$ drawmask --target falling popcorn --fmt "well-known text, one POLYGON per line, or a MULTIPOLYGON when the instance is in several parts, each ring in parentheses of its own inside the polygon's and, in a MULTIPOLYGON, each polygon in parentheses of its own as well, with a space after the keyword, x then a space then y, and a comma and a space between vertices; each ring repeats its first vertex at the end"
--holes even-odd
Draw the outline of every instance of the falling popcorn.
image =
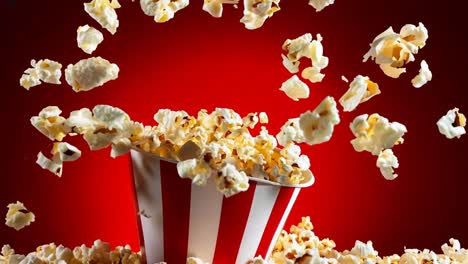
POLYGON ((119 25, 119 21, 115 10, 121 7, 117 0, 93 0, 88 3, 84 3, 84 8, 87 13, 94 19, 104 28, 108 30, 111 34, 115 34, 119 25))
POLYGON ((377 166, 380 170, 385 179, 390 180, 394 180, 398 175, 394 173, 394 168, 398 168, 399 166, 398 160, 391 149, 386 149, 379 154, 376 164, 377 166))
POLYGON ((377 63, 386 75, 393 78, 397 78, 406 71, 405 65, 415 60, 414 55, 418 53, 419 49, 424 47, 428 38, 428 31, 422 23, 419 23, 418 27, 408 24, 402 27, 399 33, 394 32, 392 27, 390 27, 385 31, 376 37, 371 44, 371 48, 364 56, 363 62, 365 62, 371 57, 377 63))
POLYGON ((159 23, 163 23, 168 21, 174 18, 175 13, 189 5, 189 0, 140 0, 140 4, 141 8, 146 15, 154 17, 155 22, 159 23))
POLYGON ((282 85, 280 89, 282 91, 290 98, 295 101, 297 101, 300 99, 304 99, 309 97, 309 87, 296 76, 298 75, 293 75, 292 77, 285 81, 282 85))
POLYGON ((279 4, 280 0, 244 0, 244 7, 243 16, 240 21, 240 22, 244 24, 246 28, 251 30, 260 28, 268 18, 272 17, 274 13, 280 10, 279 4))
POLYGON ((47 59, 37 61, 31 59, 31 64, 32 68, 28 68, 24 73, 20 79, 20 85, 28 90, 32 87, 39 85, 43 82, 53 84, 61 84, 60 79, 62 75, 61 70, 62 66, 60 63, 47 59))
POLYGON ((88 91, 100 86, 104 84, 109 81, 117 79, 119 71, 119 67, 100 57, 94 57, 90 58, 81 60, 77 63, 75 65, 71 64, 68 65, 65 71, 65 77, 68 84, 72 87, 75 92, 88 91))
POLYGON ((426 84, 428 82, 432 80, 432 72, 431 72, 427 63, 424 59, 422 62, 421 60, 421 67, 419 71, 419 74, 416 76, 411 80, 412 84, 415 88, 419 88, 426 84))
POLYGON ((465 127, 466 125, 466 118, 464 114, 460 113, 458 107, 448 111, 446 115, 440 118, 437 123, 438 128, 440 133, 444 135, 449 139, 452 139, 456 137, 459 138, 466 133, 465 127))
POLYGON ((203 10, 207 12, 212 16, 218 18, 222 16, 223 10, 223 4, 227 4, 236 5, 239 3, 239 0, 204 0, 203 9, 203 10))
POLYGON ((41 110, 38 116, 33 116, 30 120, 31 124, 40 132, 51 140, 55 140, 60 141, 70 132, 70 128, 66 124, 66 119, 60 116, 62 112, 58 107, 54 106, 48 106, 41 110))
POLYGON ((53 155, 52 159, 49 159, 40 152, 39 151, 36 163, 42 168, 48 170, 53 173, 60 177, 62 174, 63 162, 68 162, 77 160, 81 155, 81 151, 74 146, 64 142, 60 142, 58 143, 54 143, 51 153, 53 155))
POLYGON ((259 122, 262 124, 268 124, 269 121, 268 116, 265 112, 260 112, 259 115, 259 122))
POLYGON ((33 222, 35 221, 35 215, 26 208, 23 203, 22 203, 18 201, 14 204, 13 203, 8 205, 8 210, 5 220, 6 218, 6 222, 5 224, 9 227, 13 228, 17 231, 18 231, 29 225, 33 222))
POLYGON ((339 99, 339 101, 343 108, 345 112, 349 112, 354 110, 359 104, 367 101, 376 95, 380 94, 380 92, 378 84, 370 80, 369 77, 365 76, 358 75, 351 83, 349 88, 347 92, 339 99))
POLYGON ((320 12, 321 11, 326 7, 333 4, 335 0, 309 0, 309 5, 310 5, 316 9, 316 12, 320 12))
POLYGON ((89 26, 90 25, 83 25, 85 26, 80 26, 77 30, 77 39, 78 47, 88 54, 92 54, 97 48, 100 43, 104 40, 103 34, 101 32, 94 28, 89 26))

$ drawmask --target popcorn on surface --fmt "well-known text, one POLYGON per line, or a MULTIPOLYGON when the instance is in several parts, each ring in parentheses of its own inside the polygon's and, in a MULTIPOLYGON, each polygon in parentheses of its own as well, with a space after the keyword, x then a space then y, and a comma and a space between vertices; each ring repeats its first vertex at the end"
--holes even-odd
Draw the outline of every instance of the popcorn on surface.
POLYGON ((32 68, 26 69, 20 79, 20 85, 28 90, 32 87, 39 85, 43 82, 53 84, 61 84, 60 79, 62 75, 61 69, 62 65, 59 63, 48 59, 44 59, 37 62, 35 60, 31 60, 31 64, 32 68))
POLYGON ((239 0, 204 0, 203 8, 202 9, 207 12, 212 16, 218 18, 222 16, 223 10, 223 4, 230 4, 236 6, 239 2, 239 0))
POLYGON ((251 30, 260 28, 268 18, 272 17, 274 13, 280 10, 279 4, 280 0, 243 0, 244 7, 243 16, 240 21, 240 22, 244 24, 246 28, 251 30))
POLYGON ((391 149, 386 149, 379 154, 376 164, 377 166, 380 170, 385 179, 389 180, 393 180, 397 178, 399 176, 398 175, 394 173, 394 168, 398 168, 399 166, 398 160, 391 149))
POLYGON ((86 25, 78 27, 77 32, 77 39, 78 47, 88 54, 92 54, 97 48, 100 43, 104 40, 103 34, 98 30, 93 27, 90 27, 89 25, 86 25))
POLYGON ((304 99, 308 98, 310 93, 309 88, 308 86, 297 77, 297 75, 293 75, 293 76, 284 82, 283 83, 280 89, 282 91, 290 98, 295 101, 297 101, 300 99, 304 99))
POLYGON ((111 63, 108 61, 100 57, 94 57, 90 58, 81 60, 74 65, 70 63, 67 67, 65 71, 65 77, 68 84, 72 87, 75 92, 88 91, 100 86, 109 81, 117 79, 119 71, 119 67, 115 64, 111 63))
MULTIPOLYGON (((6 220, 5 224, 9 227, 13 228, 18 231, 29 225, 35 221, 35 215, 25 207, 23 203, 17 201, 16 203, 12 203, 8 205, 8 211, 5 220, 6 220)), ((11 254, 15 252, 4 247, 2 250, 2 254, 5 255, 4 249, 5 251, 11 254)))
POLYGON ((419 74, 416 76, 411 80, 412 84, 415 88, 419 88, 426 84, 428 82, 432 80, 432 72, 431 72, 427 63, 425 60, 422 60, 421 63, 421 67, 419 71, 419 74))
POLYGON ((459 138, 466 133, 465 127, 466 125, 466 118, 464 114, 460 113, 458 107, 448 111, 446 115, 440 118, 437 123, 438 128, 440 133, 444 135, 449 139, 452 139, 456 137, 459 138))
POLYGON ((159 23, 163 23, 168 21, 174 18, 175 13, 189 5, 189 0, 140 0, 140 4, 141 8, 146 15, 154 17, 155 22, 159 23))
POLYGON ((115 34, 119 25, 119 21, 115 10, 121 7, 117 0, 93 0, 88 3, 84 3, 84 8, 86 12, 104 28, 108 30, 111 34, 115 34))
POLYGON ((339 99, 339 101, 343 108, 345 112, 349 112, 354 110, 359 104, 367 101, 373 97, 381 93, 378 84, 370 80, 369 77, 365 76, 358 75, 351 83, 349 88, 345 94, 339 99))
POLYGON ((309 5, 310 5, 316 9, 316 12, 320 12, 321 11, 326 7, 333 4, 335 0, 309 0, 309 5))

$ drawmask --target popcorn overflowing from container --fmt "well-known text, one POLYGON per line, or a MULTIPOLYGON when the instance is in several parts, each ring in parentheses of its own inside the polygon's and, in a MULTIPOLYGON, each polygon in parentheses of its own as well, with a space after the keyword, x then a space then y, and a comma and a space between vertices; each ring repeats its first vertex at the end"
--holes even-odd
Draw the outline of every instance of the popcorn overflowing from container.
MULTIPOLYGON (((39 151, 36 162, 40 167, 60 177, 63 173, 63 163, 79 160, 82 151, 63 140, 80 134, 93 151, 110 147, 113 158, 132 152, 144 153, 177 163, 175 167, 180 178, 190 180, 194 186, 205 186, 217 189, 225 198, 246 193, 254 180, 255 193, 252 203, 256 203, 255 196, 263 184, 274 187, 277 193, 286 188, 297 189, 288 199, 293 204, 300 188, 312 185, 315 181, 309 157, 303 154, 299 144, 317 145, 331 140, 335 126, 340 124, 339 111, 334 97, 326 96, 317 107, 287 120, 276 135, 270 134, 266 126, 271 118, 265 112, 250 113, 243 117, 232 109, 218 108, 211 111, 201 109, 195 117, 184 111, 161 109, 153 116, 158 125, 145 125, 132 119, 121 109, 108 105, 97 105, 92 109, 84 108, 73 111, 66 118, 58 106, 47 106, 38 115, 31 118, 31 124, 41 133, 54 142, 49 157, 39 151), (262 125, 258 134, 254 136, 251 132, 258 124, 262 125)), ((352 249, 339 252, 333 240, 317 238, 309 218, 305 216, 297 226, 292 226, 289 233, 281 230, 285 222, 280 223, 264 256, 244 256, 241 249, 237 256, 236 263, 410 263, 468 263, 468 250, 461 248, 459 241, 454 239, 442 246, 443 255, 427 250, 405 249, 405 254, 380 257, 370 241, 366 243, 358 241, 352 249)), ((129 246, 112 248, 106 243, 98 240, 89 248, 84 245, 71 249, 53 244, 39 246, 36 251, 26 255, 17 254, 7 245, 3 246, 0 256, 0 264, 53 263, 143 263, 156 261, 145 256, 153 249, 145 247, 146 252, 133 252, 129 246)), ((287 39, 283 44, 282 64, 292 76, 284 82, 279 90, 295 101, 308 98, 310 94, 309 87, 303 80, 312 83, 321 82, 326 75, 321 72, 329 65, 329 58, 323 55, 322 35, 306 33, 294 39, 287 39), (304 59, 310 59, 310 65, 299 68, 304 59)), ((398 176, 394 170, 400 165, 392 147, 403 143, 403 135, 408 132, 406 126, 375 113, 358 115, 349 126, 355 138, 350 141, 356 152, 366 151, 377 157, 376 164, 385 180, 395 180, 398 176)), ((372 59, 388 77, 397 78, 406 71, 406 65, 416 60, 415 56, 426 44, 429 35, 425 26, 420 23, 416 25, 407 24, 397 33, 391 27, 374 38, 363 62, 372 59)), ((90 91, 118 78, 120 67, 100 57, 90 57, 68 65, 64 71, 66 81, 75 92, 90 91)), ((249 30, 260 29, 280 8, 280 0, 204 0, 202 10, 219 19, 228 5, 238 9, 239 1, 243 4, 243 16, 240 21, 249 30)), ((18 82, 27 90, 42 83, 61 84, 62 64, 49 59, 31 60, 31 67, 25 70, 18 82)), ((367 76, 357 75, 339 100, 344 112, 352 112, 361 104, 382 93, 378 85, 367 76)), ((121 7, 117 0, 93 0, 84 4, 84 10, 103 28, 113 34, 117 32, 119 22, 116 9, 121 7)), ((139 0, 143 13, 154 18, 156 23, 165 23, 189 5, 189 0, 139 0)), ((437 121, 438 131, 448 139, 459 138, 465 134, 466 117, 455 107, 437 121)), ((6 225, 17 230, 23 229, 35 221, 35 215, 19 201, 8 205, 6 225)), ((93 26, 85 25, 77 28, 77 46, 85 53, 92 54, 104 40, 103 34, 93 26)), ((411 81, 414 88, 421 88, 433 79, 427 61, 421 60, 419 71, 411 81)), ((335 0, 310 0, 309 4, 318 12, 333 4, 335 0)), ((211 263, 214 252, 205 260, 187 255, 187 264, 211 263)), ((138 216, 150 219, 154 216, 151 211, 141 207, 138 216)), ((283 211, 283 218, 288 216, 290 208, 283 211)), ((342 80, 348 83, 347 77, 341 76, 342 80)))

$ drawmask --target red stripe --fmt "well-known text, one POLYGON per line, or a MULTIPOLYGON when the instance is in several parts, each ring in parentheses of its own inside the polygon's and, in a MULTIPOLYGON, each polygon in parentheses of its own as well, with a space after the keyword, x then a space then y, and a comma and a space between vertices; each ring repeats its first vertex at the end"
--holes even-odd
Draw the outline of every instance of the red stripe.
POLYGON ((164 243, 164 252, 165 262, 177 264, 186 262, 188 246, 190 207, 191 181, 187 179, 181 179, 178 175, 176 164, 161 160, 160 164, 161 172, 161 187, 162 193, 163 215, 164 243))
POLYGON ((251 181, 249 189, 245 192, 241 193, 229 198, 223 198, 223 201, 219 228, 213 264, 224 264, 235 263, 237 255, 242 239, 245 228, 247 222, 255 191, 256 183, 251 181))
POLYGON ((271 242, 281 220, 284 214, 286 209, 295 189, 295 188, 286 187, 282 187, 279 192, 274 206, 268 221, 258 248, 257 249, 255 256, 261 256, 265 257, 271 242))

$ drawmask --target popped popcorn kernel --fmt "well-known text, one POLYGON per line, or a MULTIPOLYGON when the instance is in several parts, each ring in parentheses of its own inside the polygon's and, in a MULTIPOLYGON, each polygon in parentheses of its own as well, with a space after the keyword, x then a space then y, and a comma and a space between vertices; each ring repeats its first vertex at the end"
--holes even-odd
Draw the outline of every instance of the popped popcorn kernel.
POLYGON ((62 75, 61 69, 62 65, 58 62, 47 59, 43 59, 36 62, 35 60, 31 60, 31 64, 32 68, 26 69, 21 77, 19 82, 22 87, 28 90, 32 87, 39 85, 43 82, 53 84, 61 84, 60 79, 62 75))
POLYGON ((244 7, 243 16, 240 21, 240 22, 244 24, 246 28, 251 30, 260 28, 268 18, 272 17, 274 13, 280 10, 279 4, 280 0, 243 0, 244 7))
POLYGON ((204 0, 203 8, 202 9, 207 12, 212 16, 218 18, 222 16, 223 10, 223 4, 227 4, 236 5, 239 3, 239 0, 204 0))
POLYGON ((40 132, 51 140, 55 140, 60 141, 65 137, 70 130, 66 123, 66 119, 59 115, 63 112, 56 106, 48 106, 43 109, 39 112, 38 116, 33 116, 30 120, 31 124, 40 132))
POLYGON ((55 143, 50 153, 54 156, 50 159, 45 156, 39 151, 36 162, 42 169, 46 169, 55 174, 59 177, 61 177, 63 170, 63 162, 68 162, 77 160, 81 155, 81 151, 73 145, 63 142, 55 143))
POLYGON ((69 64, 65 71, 65 75, 67 83, 71 86, 75 92, 88 91, 100 86, 104 85, 106 82, 117 79, 119 71, 119 67, 115 64, 111 63, 108 61, 100 57, 91 57, 93 58, 84 59, 75 64, 69 64))
POLYGON ((421 63, 421 67, 419 71, 419 74, 416 76, 411 80, 412 84, 415 88, 419 88, 426 84, 428 82, 432 80, 432 72, 431 72, 427 63, 425 60, 422 60, 421 63))
POLYGON ((186 264, 210 264, 206 262, 205 262, 202 260, 198 258, 192 257, 188 257, 190 258, 187 258, 186 264))
POLYGON ((293 75, 292 77, 285 81, 282 85, 280 89, 282 91, 290 98, 295 101, 297 101, 300 99, 304 99, 308 98, 310 93, 309 88, 308 86, 297 77, 297 75, 293 75))
POLYGON ((268 124, 269 122, 268 115, 264 112, 260 112, 259 115, 259 122, 262 124, 268 124))
POLYGON ((359 104, 367 101, 373 97, 381 93, 379 87, 377 83, 373 82, 367 76, 358 75, 351 83, 349 88, 345 94, 338 100, 342 106, 344 111, 347 112, 353 111, 359 104))
POLYGON ((446 115, 441 117, 437 122, 438 129, 441 134, 445 135, 447 139, 452 139, 456 137, 459 138, 466 133, 465 127, 466 125, 466 118, 464 114, 460 113, 458 107, 448 111, 446 115))
POLYGON ((321 11, 326 7, 333 4, 335 0, 309 0, 309 5, 310 5, 316 9, 316 12, 320 12, 321 11))
POLYGON ((248 178, 244 171, 238 171, 236 167, 232 164, 226 163, 221 169, 215 177, 218 190, 226 196, 224 197, 229 197, 234 195, 240 192, 246 191, 249 187, 248 178))
POLYGON ((391 149, 386 149, 379 154, 376 164, 379 169, 386 180, 392 180, 397 179, 398 175, 394 173, 394 168, 398 168, 399 166, 398 160, 391 149))
POLYGON ((86 12, 104 28, 108 30, 111 34, 115 34, 119 25, 119 21, 115 10, 121 7, 117 0, 93 0, 88 3, 84 3, 84 8, 86 12))
MULTIPOLYGON (((35 215, 25 207, 23 203, 17 201, 16 203, 12 203, 8 205, 8 211, 5 220, 6 220, 5 225, 18 231, 29 225, 35 221, 35 215)), ((15 253, 7 248, 4 249, 9 252, 6 254, 11 254, 15 253)), ((2 254, 5 253, 3 247, 2 249, 2 254)))
POLYGON ((189 0, 140 0, 140 5, 143 12, 148 16, 153 16, 156 23, 163 23, 168 21, 174 18, 175 13, 189 5, 189 0))
POLYGON ((214 173, 210 166, 203 160, 193 158, 193 159, 184 160, 177 163, 177 169, 178 173, 181 178, 188 178, 192 179, 192 183, 200 186, 204 186, 212 175, 214 173))
POLYGON ((97 48, 100 43, 104 40, 103 34, 98 30, 93 27, 90 27, 89 25, 86 25, 78 27, 77 32, 77 39, 78 47, 88 54, 92 54, 97 48))

